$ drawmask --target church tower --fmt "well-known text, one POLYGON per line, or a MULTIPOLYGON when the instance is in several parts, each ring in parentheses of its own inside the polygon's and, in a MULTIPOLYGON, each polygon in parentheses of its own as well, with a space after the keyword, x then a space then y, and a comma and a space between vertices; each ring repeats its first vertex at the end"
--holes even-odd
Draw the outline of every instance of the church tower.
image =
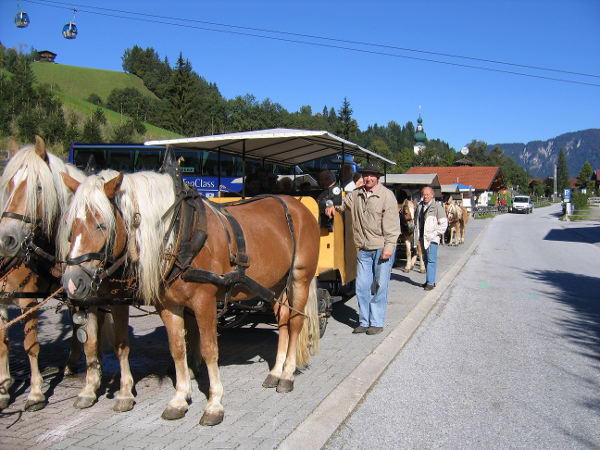
POLYGON ((417 130, 414 136, 415 143, 414 148, 414 153, 418 155, 421 151, 425 149, 426 147, 425 143, 426 137, 422 124, 423 121, 421 117, 421 113, 419 111, 419 116, 418 121, 417 130))

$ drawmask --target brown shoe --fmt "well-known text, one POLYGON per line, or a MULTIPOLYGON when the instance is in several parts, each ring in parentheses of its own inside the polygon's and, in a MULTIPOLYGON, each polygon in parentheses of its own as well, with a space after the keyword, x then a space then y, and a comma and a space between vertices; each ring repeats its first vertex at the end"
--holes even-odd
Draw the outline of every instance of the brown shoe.
POLYGON ((367 327, 359 326, 355 328, 352 333, 355 334, 363 333, 367 332, 369 328, 367 327))
POLYGON ((434 289, 435 286, 433 285, 427 285, 424 287, 424 291, 425 290, 429 291, 434 289))
POLYGON ((374 327, 372 326, 371 328, 370 326, 366 332, 367 335, 375 335, 380 333, 383 331, 383 327, 374 327))

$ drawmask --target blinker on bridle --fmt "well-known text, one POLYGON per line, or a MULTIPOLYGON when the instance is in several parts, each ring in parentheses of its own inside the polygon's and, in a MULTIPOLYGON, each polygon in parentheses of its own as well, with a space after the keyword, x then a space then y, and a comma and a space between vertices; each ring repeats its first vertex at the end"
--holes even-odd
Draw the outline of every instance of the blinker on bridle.
MULTIPOLYGON (((112 256, 112 249, 109 249, 108 243, 109 239, 107 237, 102 248, 99 252, 91 252, 75 258, 68 258, 65 263, 69 266, 79 266, 82 271, 90 277, 90 285, 94 292, 98 290, 103 279, 113 274, 117 269, 123 265, 127 257, 127 242, 125 243, 121 255, 117 257, 112 256), (88 271, 85 267, 80 264, 92 260, 100 261, 100 265, 92 272, 88 271), (111 266, 106 269, 103 268, 109 265, 111 266)), ((123 217, 122 213, 113 198, 108 200, 113 207, 115 218, 117 217, 117 211, 123 217)))

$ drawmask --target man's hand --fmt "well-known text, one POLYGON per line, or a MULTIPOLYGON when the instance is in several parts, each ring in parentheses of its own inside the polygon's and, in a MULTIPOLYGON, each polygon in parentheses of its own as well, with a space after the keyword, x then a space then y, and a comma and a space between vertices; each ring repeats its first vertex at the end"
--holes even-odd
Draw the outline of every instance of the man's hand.
POLYGON ((330 206, 332 207, 328 207, 325 209, 325 213, 329 218, 333 218, 335 213, 335 206, 330 206))
POLYGON ((387 260, 392 256, 392 252, 391 251, 383 250, 381 254, 381 259, 383 260, 387 260))

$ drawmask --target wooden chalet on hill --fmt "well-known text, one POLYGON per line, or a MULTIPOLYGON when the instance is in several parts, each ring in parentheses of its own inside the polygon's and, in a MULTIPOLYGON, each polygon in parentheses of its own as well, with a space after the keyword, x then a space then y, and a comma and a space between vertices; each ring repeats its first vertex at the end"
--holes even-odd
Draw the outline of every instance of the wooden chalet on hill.
POLYGON ((405 173, 410 174, 437 174, 440 185, 446 185, 457 184, 464 185, 467 189, 460 189, 463 196, 463 204, 466 206, 471 206, 471 194, 476 205, 487 205, 490 198, 490 195, 506 189, 506 184, 503 176, 500 167, 496 166, 490 167, 479 167, 468 165, 462 165, 457 167, 412 167, 405 173))
POLYGON ((57 54, 47 50, 40 50, 42 51, 38 51, 39 61, 42 62, 49 62, 54 63, 56 58, 57 54))

